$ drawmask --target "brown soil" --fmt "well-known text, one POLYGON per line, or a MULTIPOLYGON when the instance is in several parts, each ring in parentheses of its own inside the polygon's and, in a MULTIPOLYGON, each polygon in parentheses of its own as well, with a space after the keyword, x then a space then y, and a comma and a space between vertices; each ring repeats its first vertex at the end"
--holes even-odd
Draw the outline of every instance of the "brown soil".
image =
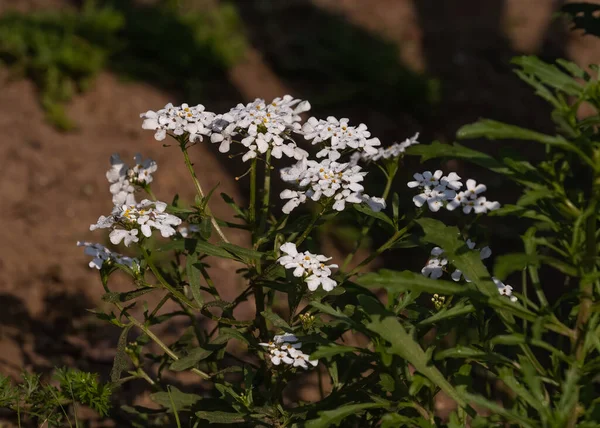
MULTIPOLYGON (((168 201, 177 191, 188 202, 194 194, 177 148, 164 148, 140 127, 139 112, 161 107, 174 98, 148 84, 123 82, 110 73, 102 73, 90 91, 73 99, 68 112, 80 127, 74 133, 60 133, 46 123, 31 81, 11 79, 4 69, 0 77, 0 222, 3 226, 0 263, 0 372, 15 375, 22 368, 39 370, 67 364, 104 371, 109 370, 118 331, 91 321, 86 310, 98 306, 102 292, 96 272, 87 267, 88 259, 75 244, 79 240, 103 241, 103 234, 89 232, 89 225, 112 208, 105 175, 111 153, 118 152, 127 160, 139 152, 156 160, 159 166, 154 187, 157 196, 168 201), (91 331, 80 331, 87 324, 91 331)), ((545 126, 545 119, 531 107, 513 101, 523 90, 502 60, 517 52, 562 54, 581 64, 600 62, 600 41, 575 34, 565 35, 561 24, 550 23, 550 17, 558 2, 550 0, 463 0, 446 1, 442 7, 439 0, 313 0, 315 6, 344 17, 351 23, 397 45, 401 60, 414 70, 424 70, 451 83, 443 93, 441 112, 421 123, 427 136, 452 136, 458 126, 485 115, 545 126)), ((229 71, 226 77, 245 99, 276 96, 297 91, 294 80, 279 78, 261 52, 253 47, 240 64, 229 71)), ((206 190, 220 183, 219 191, 243 200, 230 165, 205 143, 193 148, 193 160, 206 190)), ((240 286, 231 263, 216 260, 211 271, 216 283, 230 298, 240 286)), ((0 13, 10 9, 26 11, 41 7, 62 7, 64 0, 0 0, 0 13)), ((373 116, 387 133, 402 139, 406 134, 406 120, 395 121, 398 116, 391 112, 388 117, 373 116)), ((216 197, 212 206, 218 217, 231 217, 228 207, 216 197)), ((224 100, 190 100, 203 102, 210 110, 212 102, 223 105, 224 100)), ((244 235, 230 234, 234 243, 245 243, 244 235)), ((314 399, 310 387, 305 398, 314 399)), ((248 22, 249 27, 262 25, 258 22, 248 22)))

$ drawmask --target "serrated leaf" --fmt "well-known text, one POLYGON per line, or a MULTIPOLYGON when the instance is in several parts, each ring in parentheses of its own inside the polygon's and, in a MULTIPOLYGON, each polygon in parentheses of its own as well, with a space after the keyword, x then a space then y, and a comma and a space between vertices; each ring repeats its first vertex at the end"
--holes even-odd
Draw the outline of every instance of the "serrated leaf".
POLYGON ((359 349, 354 347, 349 346, 345 346, 334 344, 324 346, 319 346, 316 351, 312 353, 310 359, 314 360, 324 358, 330 358, 330 357, 347 353, 360 351, 359 349))
POLYGON ((128 324, 123 330, 120 335, 118 340, 117 347, 113 364, 110 374, 110 381, 114 383, 119 382, 122 372, 127 369, 128 363, 128 359, 126 351, 128 333, 133 324, 128 324))
POLYGON ((579 96, 583 91, 583 86, 572 77, 562 71, 555 65, 547 63, 534 56, 520 56, 512 59, 512 63, 520 66, 525 73, 532 75, 539 79, 542 83, 573 96, 579 96))
POLYGON ((219 411, 199 411, 194 414, 201 419, 209 421, 210 424, 214 423, 221 424, 227 424, 242 423, 246 421, 246 416, 242 414, 236 413, 227 412, 219 411))
POLYGON ((201 348, 196 348, 191 351, 185 356, 174 362, 170 365, 170 369, 177 372, 182 371, 189 369, 193 367, 199 362, 211 355, 213 352, 212 350, 208 350, 201 348))
POLYGON ((473 416, 475 413, 463 398, 446 379, 442 373, 430 362, 420 345, 406 331, 403 326, 394 315, 384 310, 380 309, 374 304, 369 306, 368 301, 371 297, 360 300, 363 307, 370 306, 368 312, 372 320, 366 324, 367 328, 376 333, 392 345, 387 351, 398 355, 414 366, 416 370, 429 379, 468 412, 473 416))
POLYGON ((201 400, 201 396, 195 394, 185 393, 173 386, 169 387, 171 388, 170 394, 166 392, 159 392, 151 394, 150 397, 154 402, 160 405, 165 408, 171 408, 171 399, 174 404, 178 410, 186 409, 194 405, 197 401, 201 400))
POLYGON ((474 312, 475 310, 474 306, 470 304, 466 304, 465 302, 460 302, 455 305, 449 308, 443 308, 433 315, 419 322, 418 325, 421 326, 437 323, 441 321, 456 317, 463 317, 467 314, 474 312))
POLYGON ((326 428, 333 425, 338 426, 342 420, 351 415, 373 408, 380 408, 387 407, 389 404, 381 403, 362 403, 358 404, 351 404, 339 407, 337 409, 319 412, 319 418, 306 421, 304 426, 307 428, 326 428))

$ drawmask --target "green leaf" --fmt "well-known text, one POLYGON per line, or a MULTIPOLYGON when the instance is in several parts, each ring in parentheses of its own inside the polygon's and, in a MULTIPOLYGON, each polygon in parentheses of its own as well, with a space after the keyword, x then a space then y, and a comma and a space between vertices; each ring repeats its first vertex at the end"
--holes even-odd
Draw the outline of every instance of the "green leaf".
POLYGON ((219 411, 199 411, 194 414, 201 419, 208 420, 210 424, 214 423, 221 424, 227 424, 242 423, 246 421, 246 416, 242 414, 236 413, 227 412, 219 411))
POLYGON ((325 346, 319 346, 317 350, 311 354, 310 359, 315 360, 315 359, 328 358, 339 355, 351 352, 357 352, 361 350, 354 347, 349 346, 345 346, 334 344, 325 346))
POLYGON ((497 257, 495 262, 494 269, 495 276, 501 280, 504 280, 510 273, 522 270, 529 266, 538 266, 543 263, 552 267, 569 276, 576 277, 579 275, 578 270, 574 267, 562 261, 549 256, 521 253, 511 253, 503 255, 497 257))
POLYGON ((257 262, 264 257, 264 253, 242 247, 229 243, 223 243, 225 242, 219 244, 219 246, 232 254, 234 258, 246 264, 253 264, 257 262))
POLYGON ((181 410, 189 408, 202 398, 199 395, 195 394, 184 393, 172 385, 170 388, 170 393, 166 392, 159 392, 151 394, 150 397, 154 402, 160 405, 165 408, 171 408, 171 401, 175 405, 177 409, 181 410))
POLYGON ((276 327, 282 328, 290 330, 291 328, 288 323, 284 320, 278 315, 272 312, 268 311, 264 311, 260 313, 265 319, 269 321, 276 327))
POLYGON ((361 300, 362 307, 369 306, 369 314, 372 321, 366 324, 367 328, 376 333, 391 344, 388 352, 398 355, 414 366, 416 370, 429 379, 468 412, 473 416, 475 413, 463 398, 446 379, 442 373, 431 363, 423 350, 417 342, 406 331, 403 326, 394 315, 386 311, 379 309, 377 305, 368 305, 367 299, 373 299, 369 297, 361 300))
POLYGON ((463 317, 467 314, 474 312, 475 310, 474 306, 470 304, 466 304, 465 302, 460 302, 449 308, 443 308, 433 315, 424 320, 420 321, 418 324, 419 326, 423 326, 440 322, 441 321, 456 317, 463 317))
POLYGON ((239 217, 243 219, 247 219, 246 211, 245 213, 243 209, 244 208, 242 208, 236 204, 232 197, 231 197, 224 193, 220 194, 222 198, 236 213, 239 217))
POLYGON ((450 263, 462 271, 465 277, 469 278, 481 293, 487 296, 498 296, 498 291, 480 257, 479 251, 469 249, 460 234, 458 228, 447 226, 443 223, 437 220, 425 218, 416 221, 423 229, 425 233, 424 240, 442 248, 450 263))
POLYGON ((213 352, 212 350, 208 350, 201 348, 196 348, 191 351, 185 356, 174 362, 170 365, 170 369, 177 372, 186 370, 194 367, 197 363, 211 355, 213 352))
POLYGON ((490 401, 483 397, 475 394, 465 393, 466 398, 469 402, 487 409, 511 422, 518 423, 521 428, 536 428, 538 425, 534 422, 510 410, 509 410, 498 404, 490 401))
POLYGON ((512 59, 512 63, 520 66, 525 73, 535 76, 543 83, 568 94, 574 96, 580 96, 583 91, 583 86, 572 77, 562 71, 555 65, 547 63, 534 56, 520 56, 512 59))
POLYGON ((106 293, 102 296, 102 300, 109 303, 125 302, 133 299, 155 290, 155 287, 145 287, 138 289, 122 293, 116 292, 110 292, 106 293))
POLYGON ((528 140, 535 141, 546 144, 566 148, 570 147, 569 142, 561 136, 551 136, 543 134, 513 125, 506 124, 501 122, 487 119, 482 119, 472 124, 465 125, 458 130, 457 136, 462 139, 485 138, 492 140, 499 139, 509 139, 528 140))
POLYGON ((368 409, 386 407, 390 404, 384 403, 362 403, 358 404, 351 404, 339 407, 337 409, 319 412, 319 418, 306 421, 304 426, 307 428, 326 428, 332 426, 332 425, 339 426, 340 422, 347 417, 358 413, 368 409))
POLYGON ((467 160, 475 164, 486 168, 492 171, 509 176, 514 175, 513 171, 492 157, 482 152, 468 148, 457 143, 452 145, 440 143, 439 141, 436 141, 428 145, 416 145, 407 149, 408 154, 421 156, 421 162, 436 158, 451 158, 467 160))
POLYGON ((197 258, 196 254, 191 254, 187 256, 186 263, 186 270, 188 283, 193 297, 196 302, 201 309, 204 303, 204 299, 200 291, 201 286, 200 283, 200 272, 198 268, 194 266, 197 262, 197 258))
POLYGON ((399 205, 400 203, 398 193, 394 192, 392 196, 392 204, 393 222, 395 226, 396 227, 397 227, 399 219, 399 205))
POLYGON ((514 334, 496 336, 490 340, 490 344, 497 345, 520 345, 527 344, 542 348, 552 353, 567 363, 572 363, 572 357, 568 356, 562 351, 552 346, 545 341, 524 336, 524 335, 513 333, 514 334))
POLYGON ((448 281, 440 280, 433 280, 418 273, 407 271, 401 272, 383 269, 376 273, 368 273, 357 278, 355 282, 366 287, 373 288, 378 288, 382 287, 390 291, 397 292, 402 292, 410 290, 432 294, 439 294, 448 295, 466 293, 470 291, 467 286, 448 281))
POLYGON ((370 207, 359 204, 352 204, 353 208, 357 211, 361 213, 377 219, 382 221, 390 226, 394 227, 393 221, 387 215, 382 212, 377 212, 373 211, 370 207))
POLYGON ((110 374, 110 378, 111 382, 115 383, 119 381, 122 373, 128 366, 128 360, 126 350, 127 343, 128 333, 133 324, 129 324, 124 328, 119 337, 115 356, 112 368, 110 374))

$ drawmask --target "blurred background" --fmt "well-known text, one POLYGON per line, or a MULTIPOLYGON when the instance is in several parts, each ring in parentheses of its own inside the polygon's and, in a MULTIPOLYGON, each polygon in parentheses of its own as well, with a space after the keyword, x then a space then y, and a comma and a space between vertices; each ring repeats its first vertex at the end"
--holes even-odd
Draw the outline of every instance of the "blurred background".
MULTIPOLYGON (((353 123, 365 122, 385 146, 421 132, 420 142, 452 142, 457 128, 484 116, 553 134, 548 106, 513 74, 510 59, 516 55, 535 54, 547 61, 564 57, 583 66, 600 62, 600 39, 570 31, 566 20, 554 14, 567 2, 555 0, 161 0, 70 1, 66 0, 0 0, 0 315, 0 372, 15 375, 23 367, 43 373, 63 364, 104 373, 110 370, 118 333, 86 311, 101 305, 102 290, 96 272, 87 267, 88 259, 75 244, 79 240, 104 241, 88 227, 113 207, 105 176, 111 153, 119 152, 124 160, 139 152, 156 160, 159 166, 153 187, 159 199, 170 200, 177 191, 186 201, 194 194, 177 148, 165 148, 141 127, 140 113, 172 103, 204 104, 209 111, 224 112, 237 103, 289 94, 311 101, 315 116, 349 117, 353 123)), ((241 159, 227 159, 206 143, 193 148, 195 167, 206 189, 219 184, 219 190, 243 202, 245 182, 233 179, 240 173, 241 159)), ((468 174, 489 185, 488 197, 504 203, 514 201, 517 190, 482 170, 454 162, 445 167, 468 174)), ((341 228, 322 230, 322 243, 338 262, 352 239, 352 232, 341 228)), ((485 238, 498 253, 519 244, 518 232, 499 222, 485 238)), ((424 264, 428 253, 405 250, 397 258, 376 262, 375 267, 388 263, 413 270, 424 264)), ((234 268, 223 261, 212 266, 214 282, 236 289, 234 268)), ((418 166, 417 159, 408 159, 397 185, 398 193, 418 166)), ((484 152, 496 153, 499 143, 469 142, 484 152)), ((215 197, 213 207, 218 216, 231 217, 227 206, 215 197)), ((523 144, 510 146, 530 157, 538 155, 523 144)), ((233 242, 244 243, 245 236, 233 236, 233 242)), ((410 196, 400 198, 411 208, 410 196)))

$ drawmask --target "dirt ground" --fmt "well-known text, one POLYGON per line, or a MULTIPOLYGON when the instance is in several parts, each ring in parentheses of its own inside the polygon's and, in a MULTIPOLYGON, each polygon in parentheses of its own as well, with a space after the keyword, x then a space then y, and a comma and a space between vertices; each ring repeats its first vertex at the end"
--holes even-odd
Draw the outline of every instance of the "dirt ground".
MULTIPOLYGON (((101 232, 89 232, 89 225, 112 208, 105 175, 112 152, 130 160, 137 151, 158 161, 154 188, 158 197, 168 200, 177 192, 189 200, 194 194, 180 155, 175 148, 164 148, 140 127, 139 112, 159 108, 175 97, 144 83, 126 83, 109 73, 100 74, 92 90, 76 97, 69 106, 69 113, 79 126, 78 130, 64 135, 46 124, 32 82, 13 78, 0 68, 0 222, 3 227, 0 248, 0 372, 15 375, 22 368, 44 370, 67 364, 105 372, 110 369, 117 332, 90 319, 86 310, 98 306, 102 292, 96 272, 87 267, 88 259, 75 244, 79 240, 101 241, 101 232)), ((424 122, 412 118, 407 112, 374 118, 386 136, 404 137, 414 130, 423 130, 426 137, 452 136, 458 127, 483 115, 532 126, 547 127, 545 112, 521 103, 519 93, 527 92, 511 73, 504 60, 517 53, 537 53, 548 57, 565 56, 582 65, 600 61, 600 42, 596 39, 566 32, 561 22, 551 22, 551 15, 560 2, 549 0, 445 0, 342 0, 312 0, 312 6, 333 14, 397 46, 399 59, 414 71, 429 73, 448 83, 442 91, 441 107, 424 122)), ((271 98, 288 92, 301 97, 296 80, 279 76, 266 51, 251 37, 253 45, 240 63, 225 76, 245 100, 258 97, 271 98)), ((230 166, 208 145, 198 145, 193 151, 193 161, 206 189, 220 183, 220 190, 239 200, 243 198, 230 166)), ((0 13, 10 9, 26 11, 44 7, 62 7, 64 0, 0 0, 0 13)), ((216 282, 235 292, 237 286, 234 268, 226 262, 214 263, 211 273, 216 282)), ((220 217, 231 217, 227 206, 216 197, 213 209, 220 217)), ((255 34, 261 22, 247 22, 249 34, 255 34)), ((347 110, 351 115, 369 107, 356 108, 349 103, 347 110)), ((189 100, 204 103, 209 110, 213 100, 189 100)), ((242 244, 245 238, 234 234, 233 240, 242 244)))

